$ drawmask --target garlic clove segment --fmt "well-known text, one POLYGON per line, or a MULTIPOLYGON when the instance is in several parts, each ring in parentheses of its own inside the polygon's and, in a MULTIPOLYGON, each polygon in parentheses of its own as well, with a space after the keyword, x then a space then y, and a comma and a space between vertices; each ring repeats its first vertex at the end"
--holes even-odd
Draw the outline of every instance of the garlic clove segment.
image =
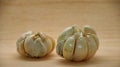
POLYGON ((96 33, 94 29, 90 26, 89 25, 85 25, 84 28, 84 32, 85 36, 87 34, 95 34, 96 36, 96 33))
POLYGON ((74 50, 75 38, 73 37, 71 37, 67 39, 63 47, 63 54, 64 58, 69 59, 67 60, 72 60, 72 57, 74 50))
POLYGON ((84 60, 84 59, 87 55, 88 49, 87 45, 87 41, 86 41, 85 37, 81 36, 77 38, 79 39, 76 40, 76 44, 74 53, 73 57, 75 58, 72 58, 76 61, 80 61, 84 60))
POLYGON ((88 53, 86 59, 88 59, 92 57, 93 57, 93 56, 96 52, 98 48, 98 44, 97 44, 95 39, 94 39, 92 35, 87 35, 86 38, 88 49, 88 53))
POLYGON ((40 32, 35 33, 31 31, 32 32, 27 32, 23 34, 23 35, 18 38, 17 43, 16 41, 18 53, 24 56, 37 57, 42 57, 52 52, 54 48, 55 44, 53 38, 52 38, 49 36, 41 32, 39 33, 40 32))
POLYGON ((20 55, 24 55, 28 56, 25 52, 24 46, 24 42, 26 37, 33 34, 35 32, 29 31, 23 34, 18 38, 16 43, 17 45, 17 49, 18 53, 22 54, 20 55))

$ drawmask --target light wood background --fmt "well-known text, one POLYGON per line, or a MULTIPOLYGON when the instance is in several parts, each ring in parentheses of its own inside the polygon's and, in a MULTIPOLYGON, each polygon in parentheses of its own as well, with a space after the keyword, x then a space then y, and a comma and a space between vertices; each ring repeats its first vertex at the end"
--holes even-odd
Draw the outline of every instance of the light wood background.
POLYGON ((47 0, 0 0, 0 67, 120 67, 120 1, 118 0, 74 0, 51 0, 53 1, 47 0), (23 33, 30 30, 35 31, 43 32, 51 36, 56 40, 61 31, 62 31, 67 27, 72 25, 75 24, 79 25, 81 28, 85 25, 91 25, 96 31, 100 40, 100 45, 99 49, 94 57, 87 61, 81 62, 73 62, 67 61, 64 59, 58 56, 55 52, 55 50, 49 55, 43 58, 36 59, 34 58, 21 57, 17 52, 16 49, 16 41, 19 36, 23 33))

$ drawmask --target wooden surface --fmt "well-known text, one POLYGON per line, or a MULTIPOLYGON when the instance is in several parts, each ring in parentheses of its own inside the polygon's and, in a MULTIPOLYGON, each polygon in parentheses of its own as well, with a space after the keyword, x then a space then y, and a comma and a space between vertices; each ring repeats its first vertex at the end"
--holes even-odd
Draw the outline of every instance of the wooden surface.
POLYGON ((57 0, 59 1, 52 0, 54 1, 44 0, 46 1, 39 0, 41 1, 35 0, 0 0, 0 67, 106 67, 120 67, 120 1, 118 0, 97 0, 99 1, 94 0, 88 1, 90 0, 74 0, 76 1, 68 0, 63 1, 57 0), (19 36, 23 33, 30 30, 43 32, 51 36, 56 40, 61 31, 62 31, 67 27, 72 25, 75 24, 79 25, 81 28, 85 25, 91 25, 96 31, 100 40, 100 45, 99 49, 94 57, 87 61, 81 62, 71 62, 67 61, 60 57, 55 53, 55 50, 49 55, 43 58, 36 59, 32 58, 21 57, 17 52, 16 49, 16 41, 19 36))

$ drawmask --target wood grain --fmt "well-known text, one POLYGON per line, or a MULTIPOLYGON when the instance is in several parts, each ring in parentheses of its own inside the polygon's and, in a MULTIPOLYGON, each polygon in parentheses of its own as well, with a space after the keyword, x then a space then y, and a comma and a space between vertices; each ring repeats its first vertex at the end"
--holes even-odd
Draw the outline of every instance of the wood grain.
POLYGON ((46 1, 40 0, 41 1, 35 0, 0 0, 0 67, 49 67, 78 67, 76 66, 83 67, 105 67, 103 66, 110 67, 120 67, 120 1, 118 0, 97 0, 99 1, 93 0, 92 1, 86 0, 74 0, 76 1, 68 0, 63 1, 57 0, 59 1, 53 0, 54 1, 44 0, 46 1), (87 61, 81 62, 73 62, 67 61, 56 54, 55 50, 49 55, 43 58, 36 59, 34 58, 21 57, 17 52, 16 49, 16 41, 19 36, 23 33, 30 30, 43 32, 51 36, 56 40, 61 31, 65 29, 67 27, 72 25, 75 24, 79 25, 82 29, 84 25, 91 25, 96 31, 100 40, 100 45, 99 49, 96 54, 93 58, 87 61))

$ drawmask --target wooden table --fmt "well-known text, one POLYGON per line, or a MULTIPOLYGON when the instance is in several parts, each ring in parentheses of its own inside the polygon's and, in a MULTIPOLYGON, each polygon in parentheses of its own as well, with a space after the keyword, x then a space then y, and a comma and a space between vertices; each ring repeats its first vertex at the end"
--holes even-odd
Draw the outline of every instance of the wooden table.
POLYGON ((0 67, 78 67, 120 67, 120 2, 116 0, 105 0, 99 1, 101 0, 95 1, 97 0, 85 1, 83 0, 79 1, 75 0, 75 1, 70 0, 61 1, 59 0, 55 1, 56 0, 50 1, 45 0, 47 1, 40 0, 42 1, 32 0, 0 0, 0 67), (87 61, 81 62, 73 62, 67 61, 56 54, 55 50, 49 55, 43 58, 39 58, 39 59, 23 57, 18 54, 16 50, 16 41, 19 36, 23 33, 30 30, 43 32, 51 36, 56 40, 61 31, 62 31, 67 27, 72 25, 75 24, 79 25, 82 29, 84 25, 91 25, 96 31, 100 40, 100 45, 99 49, 94 57, 87 61))

